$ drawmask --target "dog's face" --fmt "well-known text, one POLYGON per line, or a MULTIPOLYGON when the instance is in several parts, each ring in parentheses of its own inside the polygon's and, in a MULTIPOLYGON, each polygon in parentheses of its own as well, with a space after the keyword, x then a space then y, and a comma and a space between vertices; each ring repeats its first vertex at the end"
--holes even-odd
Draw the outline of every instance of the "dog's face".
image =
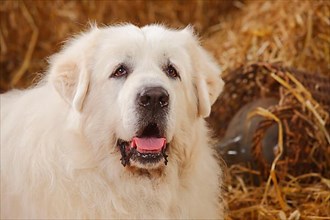
POLYGON ((141 28, 131 25, 124 25, 99 29, 95 28, 88 33, 74 40, 60 53, 54 57, 51 69, 51 80, 60 94, 71 106, 72 110, 78 118, 82 132, 93 148, 102 153, 101 149, 106 149, 121 156, 121 163, 125 166, 133 166, 138 168, 151 169, 165 166, 171 155, 172 140, 182 135, 184 127, 192 126, 197 118, 209 116, 210 108, 218 95, 223 85, 219 76, 220 72, 217 66, 200 46, 189 28, 181 30, 170 30, 163 27, 154 25, 141 28))

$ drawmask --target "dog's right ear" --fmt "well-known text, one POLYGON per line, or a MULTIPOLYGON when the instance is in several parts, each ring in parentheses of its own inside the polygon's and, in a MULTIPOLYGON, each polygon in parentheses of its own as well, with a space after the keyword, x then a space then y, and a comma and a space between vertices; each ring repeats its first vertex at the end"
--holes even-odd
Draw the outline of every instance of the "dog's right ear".
POLYGON ((93 29, 85 34, 81 35, 67 43, 62 51, 50 58, 50 69, 49 80, 53 85, 58 93, 72 108, 78 112, 82 111, 83 104, 88 91, 90 71, 88 67, 88 60, 91 60, 87 57, 92 53, 93 49, 93 44, 95 41, 95 33, 97 28, 93 28, 93 29))
MULTIPOLYGON (((52 83, 56 90, 63 99, 77 111, 80 112, 82 108, 84 100, 88 90, 89 82, 89 74, 87 69, 85 65, 82 60, 78 62, 73 59, 64 59, 61 57, 57 57, 58 59, 52 64, 50 78, 52 83)), ((60 54, 55 56, 62 56, 60 54)))

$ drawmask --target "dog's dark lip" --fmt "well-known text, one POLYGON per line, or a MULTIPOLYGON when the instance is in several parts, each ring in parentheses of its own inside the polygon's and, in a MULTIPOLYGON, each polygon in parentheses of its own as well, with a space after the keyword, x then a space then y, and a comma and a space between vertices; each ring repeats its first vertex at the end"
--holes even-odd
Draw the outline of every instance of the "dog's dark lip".
POLYGON ((118 139, 117 142, 117 146, 121 147, 124 146, 129 147, 130 145, 130 141, 126 141, 121 139, 118 139))

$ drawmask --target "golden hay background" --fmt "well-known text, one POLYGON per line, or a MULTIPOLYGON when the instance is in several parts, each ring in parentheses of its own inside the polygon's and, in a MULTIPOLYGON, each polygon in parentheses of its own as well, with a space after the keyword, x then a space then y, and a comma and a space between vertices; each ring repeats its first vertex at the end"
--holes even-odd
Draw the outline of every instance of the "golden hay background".
MULTIPOLYGON (((226 0, 202 0, 146 1, 142 0, 102 1, 67 1, 57 0, 52 1, 38 0, 16 1, 0 1, 0 92, 4 92, 12 88, 26 88, 39 79, 47 67, 47 57, 58 51, 63 42, 69 37, 87 28, 89 21, 102 25, 107 25, 122 22, 131 22, 137 25, 142 25, 155 22, 164 23, 173 27, 183 27, 189 24, 193 24, 202 37, 202 44, 217 58, 223 69, 223 77, 231 74, 233 70, 241 66, 248 68, 252 64, 259 62, 276 63, 282 66, 293 67, 310 73, 316 77, 320 75, 328 88, 330 78, 330 0, 276 0, 272 1, 250 0, 234 1, 226 0)), ((320 172, 310 173, 308 169, 302 174, 288 173, 285 179, 277 184, 266 184, 265 181, 258 185, 252 184, 246 179, 247 175, 260 175, 260 172, 239 164, 229 168, 225 191, 229 212, 225 219, 330 219, 330 180, 320 172)), ((212 127, 217 128, 221 122, 221 104, 219 100, 214 106, 210 120, 212 127)), ((330 147, 326 143, 323 147, 328 155, 330 147)), ((322 108, 329 110, 329 106, 320 104, 322 108)), ((329 119, 326 111, 326 121, 329 126, 329 119)), ((305 111, 304 107, 299 106, 301 112, 305 111)), ((324 103, 329 103, 329 97, 327 97, 324 103)), ((330 166, 326 160, 326 167, 330 166)), ((218 136, 223 137, 219 132, 218 136)))
POLYGON ((207 0, 189 1, 143 1, 139 0, 135 1, 128 0, 118 1, 113 0, 107 1, 47 1, 43 0, 21 1, 1 1, 1 29, 0 36, 1 54, 0 58, 1 72, 1 80, 0 89, 3 91, 13 87, 25 87, 30 85, 31 81, 36 77, 35 73, 40 72, 45 70, 46 62, 46 58, 58 50, 64 40, 71 36, 80 32, 88 27, 88 22, 95 22, 100 25, 124 22, 131 22, 139 26, 154 22, 167 24, 173 27, 184 27, 192 22, 198 31, 203 32, 210 26, 218 23, 220 15, 235 9, 233 2, 229 1, 211 1, 207 0), (22 75, 21 66, 25 62, 23 79, 18 78, 22 75), (18 73, 19 77, 14 78, 18 73))

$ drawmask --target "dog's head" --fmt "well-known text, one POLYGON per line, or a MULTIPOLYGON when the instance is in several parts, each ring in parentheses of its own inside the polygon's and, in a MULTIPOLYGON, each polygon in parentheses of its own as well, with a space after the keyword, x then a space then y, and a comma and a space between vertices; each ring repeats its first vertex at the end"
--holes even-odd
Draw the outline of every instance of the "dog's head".
POLYGON ((78 127, 96 152, 107 152, 121 156, 121 164, 141 168, 153 169, 164 165, 171 157, 171 142, 177 136, 182 135, 182 125, 193 126, 195 121, 208 116, 212 105, 223 87, 223 83, 219 76, 220 71, 217 65, 199 44, 191 28, 187 28, 180 30, 173 30, 157 25, 152 25, 141 28, 131 25, 122 25, 103 28, 93 28, 88 32, 70 41, 64 49, 51 60, 50 81, 55 86, 56 90, 71 109, 71 118, 74 118, 78 127))

